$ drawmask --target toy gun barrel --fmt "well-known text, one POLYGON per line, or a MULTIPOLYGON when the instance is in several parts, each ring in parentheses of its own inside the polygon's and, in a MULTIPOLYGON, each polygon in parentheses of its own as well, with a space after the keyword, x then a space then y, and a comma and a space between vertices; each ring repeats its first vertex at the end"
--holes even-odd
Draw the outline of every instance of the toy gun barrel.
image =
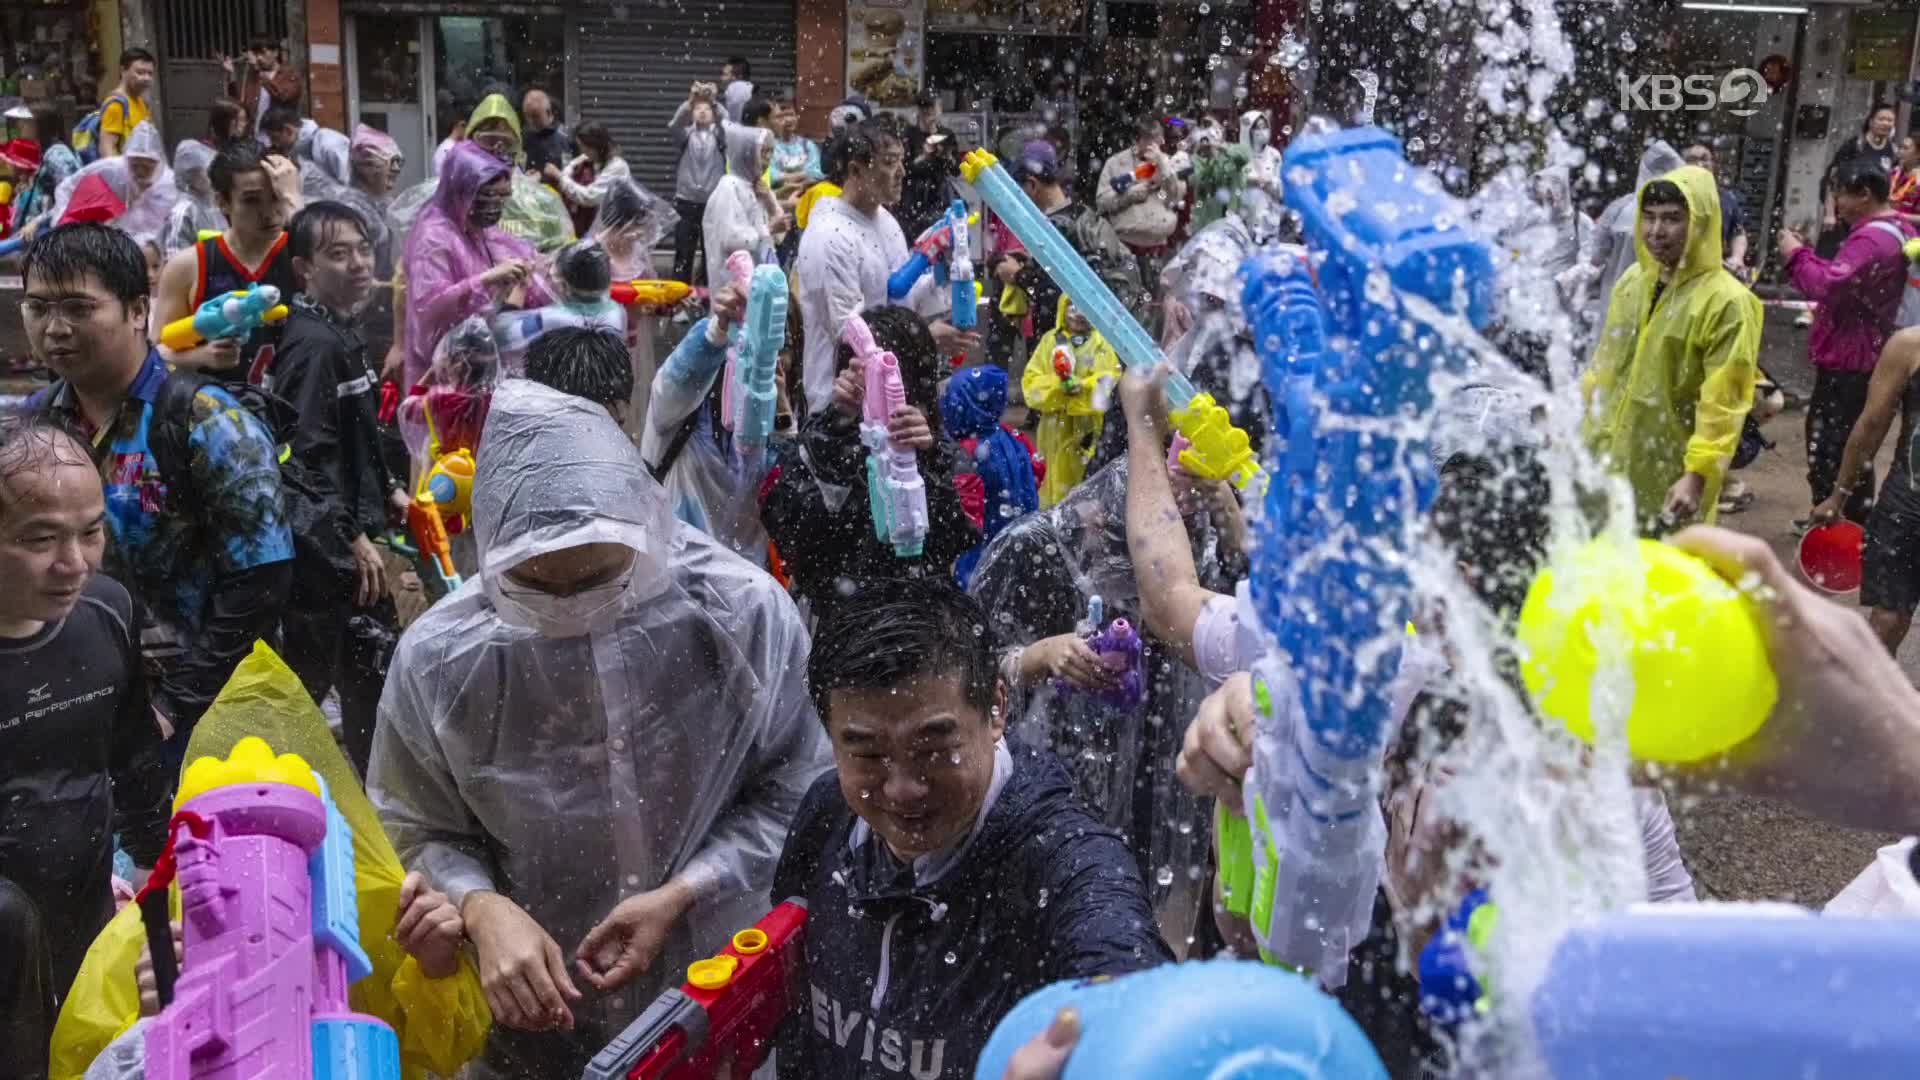
POLYGON ((224 338, 243 338, 261 325, 285 319, 290 311, 280 300, 279 290, 275 286, 261 285, 249 290, 237 290, 207 300, 192 315, 169 323, 162 329, 161 344, 176 352, 189 350, 209 341, 224 338))
POLYGON ((691 286, 679 281, 652 279, 635 279, 631 281, 619 281, 611 284, 608 296, 617 303, 626 306, 638 305, 660 307, 668 307, 679 303, 691 295, 691 286))
POLYGON ((888 279, 887 290, 889 302, 897 304, 905 300, 917 281, 932 265, 931 256, 918 248, 911 250, 906 262, 892 272, 888 279))
POLYGON ((17 234, 0 242, 0 258, 10 257, 18 254, 25 245, 25 240, 17 234))
POLYGON ((777 266, 764 265, 752 268, 746 287, 748 294, 747 308, 739 333, 739 348, 735 370, 736 383, 732 388, 734 408, 730 413, 735 440, 750 452, 764 447, 771 436, 777 403, 776 380, 778 354, 786 335, 788 295, 787 279, 777 266))
POLYGON ((417 498, 408 508, 409 524, 419 550, 431 559, 443 582, 449 590, 458 589, 462 583, 452 558, 449 535, 438 507, 434 503, 417 498))
POLYGON ((951 231, 951 245, 947 262, 947 274, 951 291, 951 324, 957 329, 970 331, 977 323, 978 295, 975 286, 975 270, 970 251, 970 239, 965 202, 956 198, 948 211, 951 231))
POLYGON ((805 975, 805 901, 795 897, 776 906, 751 927, 736 933, 719 953, 690 965, 686 984, 665 992, 587 1065, 582 1080, 703 1080, 722 1075, 746 1077, 767 1059, 777 1027, 801 998, 805 975))

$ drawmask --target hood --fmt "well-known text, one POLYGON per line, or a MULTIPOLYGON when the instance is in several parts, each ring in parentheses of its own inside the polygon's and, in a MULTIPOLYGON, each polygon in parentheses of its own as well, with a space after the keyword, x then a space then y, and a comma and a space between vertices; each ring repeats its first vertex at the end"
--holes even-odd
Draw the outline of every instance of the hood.
POLYGON ((1570 218, 1573 211, 1571 183, 1569 171, 1565 166, 1551 166, 1535 172, 1529 178, 1530 192, 1535 202, 1545 210, 1550 220, 1562 222, 1570 218))
POLYGON ((518 113, 504 95, 496 93, 487 96, 475 107, 468 120, 466 130, 470 139, 474 130, 487 120, 502 119, 508 123, 517 140, 523 138, 521 121, 518 113))
POLYGON ((1268 120, 1270 136, 1271 134, 1271 120, 1266 110, 1248 110, 1239 115, 1239 138, 1241 143, 1252 150, 1251 133, 1255 123, 1260 120, 1264 119, 1268 120))
POLYGON ((482 578, 494 581, 516 565, 533 556, 588 543, 603 542, 625 545, 637 553, 631 598, 648 599, 664 587, 675 526, 664 490, 652 477, 629 438, 602 406, 524 379, 514 378, 500 383, 493 394, 477 454, 473 504, 482 578))
POLYGON ((350 145, 350 153, 356 155, 377 155, 386 161, 402 156, 396 141, 386 133, 365 124, 358 124, 355 129, 350 145))
POLYGON ((761 171, 757 167, 757 156, 762 145, 772 142, 773 134, 769 129, 748 126, 724 121, 721 126, 724 134, 725 158, 727 173, 747 180, 751 183, 757 179, 761 171))
MULTIPOLYGON (((1680 188, 1688 204, 1688 234, 1686 250, 1674 277, 1675 282, 1683 281, 1722 266, 1722 235, 1717 183, 1711 173, 1697 166, 1683 166, 1656 178, 1673 182, 1680 188)), ((1657 279, 1660 267, 1645 245, 1641 229, 1638 225, 1638 199, 1636 201, 1635 251, 1637 260, 1645 273, 1657 279)), ((1644 197, 1646 184, 1639 189, 1640 198, 1644 197)))
POLYGON ((166 157, 163 144, 158 132, 150 122, 142 120, 128 137, 124 156, 153 160, 165 165, 166 157))
POLYGON ((1656 140, 1646 148, 1640 160, 1635 186, 1636 193, 1649 182, 1683 166, 1684 162, 1681 155, 1665 140, 1656 140))
POLYGON ((466 229, 469 212, 479 189, 486 184, 510 171, 510 166, 470 141, 462 141, 452 148, 442 166, 432 198, 435 206, 458 228, 466 229))
POLYGON ((943 426, 954 438, 980 438, 996 430, 1005 410, 1008 393, 1008 376, 1006 371, 992 364, 962 368, 955 372, 949 381, 941 402, 941 417, 943 426))
POLYGON ((216 154, 215 149, 196 139, 188 139, 182 141, 176 149, 173 164, 176 182, 187 194, 199 200, 210 199, 212 195, 209 168, 216 154))
POLYGON ((73 190, 62 216, 56 221, 56 225, 84 222, 107 224, 119 218, 126 211, 126 203, 112 187, 104 173, 97 172, 81 177, 73 190))
POLYGON ((598 237, 609 230, 628 228, 636 231, 636 251, 649 252, 661 238, 672 232, 680 217, 670 203, 656 196, 643 185, 629 178, 620 178, 610 183, 597 211, 589 236, 598 237))
POLYGON ((348 186, 352 180, 350 159, 351 145, 346 135, 329 128, 317 131, 305 146, 305 159, 321 170, 325 178, 341 186, 348 186))

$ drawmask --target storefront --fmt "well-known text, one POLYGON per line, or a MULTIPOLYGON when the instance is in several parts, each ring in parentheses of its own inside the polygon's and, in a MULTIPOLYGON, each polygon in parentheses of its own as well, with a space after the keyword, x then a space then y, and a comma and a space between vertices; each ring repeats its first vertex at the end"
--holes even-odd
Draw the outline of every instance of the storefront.
POLYGON ((384 3, 368 7, 348 6, 345 38, 349 118, 392 133, 408 156, 404 183, 423 178, 440 139, 486 93, 505 92, 517 107, 527 88, 545 88, 568 121, 600 120, 608 125, 637 177, 656 192, 670 192, 675 156, 666 123, 694 80, 717 81, 724 57, 737 54, 750 58, 757 86, 792 87, 794 46, 793 0, 748 0, 720 6, 657 6, 649 4, 427 6, 384 3))
MULTIPOLYGON (((289 29, 287 0, 147 0, 154 37, 152 46, 160 61, 160 77, 152 96, 158 95, 162 134, 171 148, 184 138, 198 137, 208 129, 208 103, 226 93, 228 78, 218 58, 242 55, 251 39, 260 34, 284 41, 289 29)), ((117 80, 116 56, 105 59, 117 80)))

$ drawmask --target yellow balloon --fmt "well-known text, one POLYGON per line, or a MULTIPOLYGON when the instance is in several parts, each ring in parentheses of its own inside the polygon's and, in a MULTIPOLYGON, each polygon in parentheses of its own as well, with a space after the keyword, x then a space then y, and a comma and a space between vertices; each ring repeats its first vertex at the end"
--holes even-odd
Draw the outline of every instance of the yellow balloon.
POLYGON ((1593 741, 1593 680, 1601 657, 1594 633, 1604 617, 1615 615, 1631 648, 1633 699, 1626 726, 1629 751, 1638 759, 1670 763, 1694 762, 1722 753, 1748 738, 1763 725, 1777 700, 1778 686, 1766 652, 1761 616, 1752 601, 1695 557, 1655 541, 1641 540, 1630 550, 1595 540, 1570 563, 1543 571, 1532 585, 1519 620, 1523 680, 1542 712, 1563 722, 1577 737, 1593 741))

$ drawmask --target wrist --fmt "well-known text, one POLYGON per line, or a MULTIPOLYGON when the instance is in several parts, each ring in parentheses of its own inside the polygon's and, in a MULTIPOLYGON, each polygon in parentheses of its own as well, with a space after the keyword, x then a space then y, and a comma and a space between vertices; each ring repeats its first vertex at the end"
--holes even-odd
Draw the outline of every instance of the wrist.
POLYGON ((698 899, 696 891, 692 884, 681 875, 677 875, 660 888, 673 908, 675 920, 682 917, 692 908, 698 899))

